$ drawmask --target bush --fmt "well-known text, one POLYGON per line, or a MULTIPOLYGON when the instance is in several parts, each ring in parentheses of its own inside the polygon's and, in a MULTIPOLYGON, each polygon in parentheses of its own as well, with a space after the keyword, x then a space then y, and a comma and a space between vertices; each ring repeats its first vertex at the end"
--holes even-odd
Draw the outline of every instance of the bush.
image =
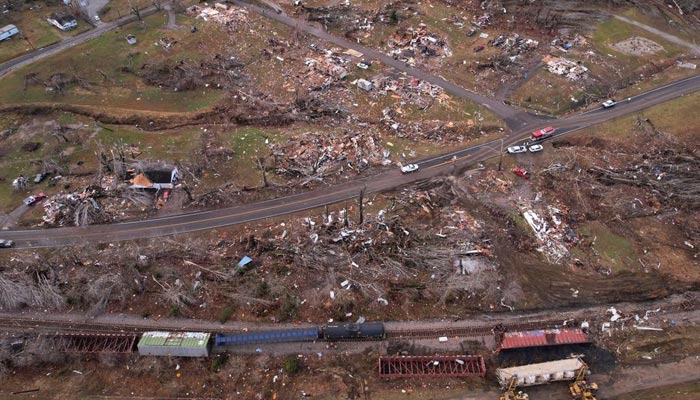
POLYGON ((221 312, 219 318, 220 323, 224 324, 228 321, 236 310, 238 308, 233 304, 226 306, 221 312))
POLYGON ((228 353, 221 353, 223 354, 218 354, 211 360, 210 369, 211 372, 217 372, 221 370, 224 367, 228 361, 229 357, 228 353))
POLYGON ((285 358, 283 365, 283 368, 285 372, 291 375, 297 373, 301 368, 301 363, 299 359, 296 355, 290 355, 285 358))

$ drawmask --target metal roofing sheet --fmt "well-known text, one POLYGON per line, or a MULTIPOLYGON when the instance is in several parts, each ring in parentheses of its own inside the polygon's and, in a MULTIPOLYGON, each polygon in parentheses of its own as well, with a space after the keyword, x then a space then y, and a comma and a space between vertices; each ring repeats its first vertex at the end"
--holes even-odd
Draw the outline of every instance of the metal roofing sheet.
POLYGON ((546 330, 541 330, 518 332, 506 332, 499 348, 502 349, 508 349, 530 347, 535 347, 557 345, 583 343, 588 343, 591 341, 588 335, 582 329, 548 329, 546 330))

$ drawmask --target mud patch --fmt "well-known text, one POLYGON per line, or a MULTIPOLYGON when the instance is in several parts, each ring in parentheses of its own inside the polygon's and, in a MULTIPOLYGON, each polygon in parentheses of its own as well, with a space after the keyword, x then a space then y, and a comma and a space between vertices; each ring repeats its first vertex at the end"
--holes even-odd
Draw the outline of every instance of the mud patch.
POLYGON ((612 45, 612 48, 622 53, 630 55, 638 56, 655 54, 665 49, 662 46, 652 40, 642 37, 635 36, 616 43, 612 45))

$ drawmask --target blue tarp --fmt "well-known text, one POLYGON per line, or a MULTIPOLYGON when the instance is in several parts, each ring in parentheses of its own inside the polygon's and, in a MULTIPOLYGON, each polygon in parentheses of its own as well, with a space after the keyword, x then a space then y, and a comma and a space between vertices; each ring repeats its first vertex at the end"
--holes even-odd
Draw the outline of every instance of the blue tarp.
POLYGON ((240 261, 238 264, 238 267, 243 267, 253 261, 250 257, 246 256, 244 256, 240 261))
POLYGON ((215 342, 217 346, 222 345, 238 345, 264 343, 287 342, 312 341, 317 340, 319 335, 319 331, 318 327, 303 329, 293 329, 274 331, 263 331, 234 334, 216 334, 215 342))

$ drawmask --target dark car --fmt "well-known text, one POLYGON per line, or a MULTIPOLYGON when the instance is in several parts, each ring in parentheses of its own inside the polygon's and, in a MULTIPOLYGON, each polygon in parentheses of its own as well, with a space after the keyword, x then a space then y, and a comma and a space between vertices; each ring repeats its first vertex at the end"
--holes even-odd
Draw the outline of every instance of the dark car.
POLYGON ((0 239, 0 248, 12 248, 14 245, 14 241, 10 240, 0 239))
POLYGON ((482 45, 480 45, 473 48, 474 52, 480 52, 480 51, 484 50, 485 47, 482 45))
POLYGON ((474 35, 478 32, 477 28, 472 28, 467 32, 467 36, 471 36, 470 37, 474 35))

